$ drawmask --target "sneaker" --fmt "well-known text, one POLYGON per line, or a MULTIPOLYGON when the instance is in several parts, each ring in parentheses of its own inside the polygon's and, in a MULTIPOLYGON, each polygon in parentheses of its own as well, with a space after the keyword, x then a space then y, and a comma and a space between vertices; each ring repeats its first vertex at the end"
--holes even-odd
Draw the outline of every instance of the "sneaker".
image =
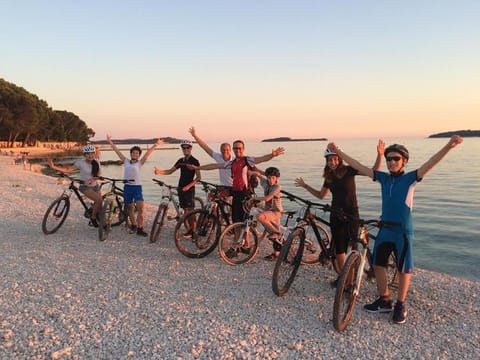
POLYGON ((364 305, 364 310, 368 312, 375 313, 384 313, 391 312, 393 307, 393 305, 392 300, 388 299, 389 300, 386 300, 381 297, 376 300, 373 303, 364 305))
POLYGON ((144 228, 139 228, 141 227, 137 228, 136 233, 137 235, 145 237, 148 236, 148 232, 147 234, 143 229, 144 228))
POLYGON ((88 225, 93 227, 98 228, 99 225, 98 224, 97 220, 93 218, 91 218, 88 225))
POLYGON ((137 231, 137 226, 135 225, 131 225, 129 229, 129 233, 132 234, 136 233, 137 231))
POLYGON ((405 323, 407 314, 407 311, 405 306, 404 303, 399 303, 401 302, 397 301, 394 307, 392 319, 393 323, 400 324, 401 324, 405 323))
POLYGON ((193 234, 193 231, 191 230, 189 230, 183 234, 183 237, 186 238, 192 238, 193 234))

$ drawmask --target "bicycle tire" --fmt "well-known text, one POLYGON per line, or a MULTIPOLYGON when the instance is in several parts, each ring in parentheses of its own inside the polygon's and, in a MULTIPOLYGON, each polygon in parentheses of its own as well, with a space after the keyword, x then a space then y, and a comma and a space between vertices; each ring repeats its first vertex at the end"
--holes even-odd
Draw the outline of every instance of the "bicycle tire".
POLYGON ((124 202, 124 200, 123 195, 117 194, 115 196, 115 204, 114 213, 112 217, 111 226, 114 227, 118 226, 125 222, 127 220, 128 216, 124 202))
POLYGON ((43 233, 47 235, 55 233, 63 224, 67 217, 70 209, 70 199, 67 195, 62 195, 56 199, 50 204, 45 213, 42 222, 42 229, 43 233))
POLYGON ((98 233, 99 241, 105 241, 110 233, 112 224, 112 220, 113 204, 111 200, 107 198, 103 202, 102 209, 99 214, 99 220, 98 233))
MULTIPOLYGON (((388 285, 389 289, 393 291, 397 290, 398 288, 399 277, 399 273, 397 269, 397 262, 395 254, 392 252, 389 257, 386 268, 387 273, 388 285)), ((375 273, 373 268, 371 256, 371 252, 367 252, 367 262, 368 266, 365 266, 364 270, 368 280, 371 280, 375 278, 375 273)))
POLYGON ((178 250, 185 256, 191 258, 203 258, 212 252, 218 244, 221 229, 218 218, 206 210, 199 209, 192 211, 185 215, 177 222, 174 235, 175 239, 175 244, 178 250), (196 225, 191 237, 185 237, 184 234, 189 231, 192 218, 196 225))
POLYGON ((357 297, 353 292, 354 287, 359 287, 359 284, 356 284, 357 275, 361 260, 361 254, 357 251, 351 251, 346 260, 338 280, 335 297, 333 311, 333 320, 334 326, 337 331, 342 331, 347 327, 352 316, 357 297))
MULTIPOLYGON (((305 228, 305 242, 302 259, 302 264, 310 265, 319 263, 322 252, 328 252, 332 243, 330 234, 326 228, 319 223, 315 221, 315 226, 316 226, 321 238, 317 239, 314 231, 311 225, 304 224, 305 228)), ((339 269, 337 272, 341 271, 339 269)))
POLYGON ((248 230, 248 234, 245 230, 246 226, 244 222, 236 222, 226 227, 220 236, 218 247, 218 251, 220 256, 223 261, 230 265, 237 265, 249 263, 255 258, 259 251, 259 242, 257 234, 253 228, 249 227, 248 230), (236 241, 236 232, 239 232, 240 236, 236 241), (250 246, 246 246, 245 243, 250 243, 250 246))
POLYGON ((195 196, 194 199, 194 209, 197 210, 201 210, 205 209, 204 200, 202 198, 195 196))
POLYGON ((166 205, 165 204, 161 204, 158 208, 158 209, 155 216, 150 233, 150 235, 149 239, 151 243, 153 243, 157 241, 164 224, 166 215, 168 209, 166 205))
POLYGON ((272 277, 272 291, 278 296, 282 296, 287 293, 295 278, 302 260, 304 250, 305 238, 305 229, 301 227, 297 227, 292 231, 283 245, 279 256, 276 261, 272 277))

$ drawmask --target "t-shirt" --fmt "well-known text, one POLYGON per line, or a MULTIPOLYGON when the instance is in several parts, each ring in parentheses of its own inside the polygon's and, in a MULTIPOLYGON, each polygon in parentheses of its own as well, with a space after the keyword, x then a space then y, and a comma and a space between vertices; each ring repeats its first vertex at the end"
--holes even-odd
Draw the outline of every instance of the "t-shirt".
MULTIPOLYGON (((373 180, 377 181, 381 184, 382 204, 382 213, 381 218, 383 221, 387 221, 401 223, 403 231, 409 233, 413 233, 412 208, 413 210, 413 198, 415 186, 422 179, 417 179, 417 170, 413 170, 413 171, 397 176, 385 172, 375 171, 373 180)), ((395 231, 396 227, 388 227, 393 231, 395 231)))
POLYGON ((324 182, 323 186, 331 191, 332 195, 332 206, 343 209, 346 213, 354 215, 358 214, 358 204, 356 194, 356 188, 354 176, 358 174, 357 170, 350 166, 346 166, 346 172, 342 178, 338 178, 334 176, 332 182, 324 182))
MULTIPOLYGON (((80 178, 82 181, 86 181, 90 179, 92 179, 93 175, 92 174, 92 163, 86 161, 86 159, 82 158, 83 159, 79 159, 74 162, 74 166, 75 166, 79 168, 80 178)), ((90 184, 93 185, 95 184, 90 184)))
POLYGON ((197 166, 201 166, 198 160, 192 156, 188 156, 190 157, 183 157, 178 160, 175 164, 175 168, 180 169, 180 176, 179 180, 178 187, 181 188, 187 185, 193 181, 195 174, 195 170, 188 168, 187 165, 189 164, 197 166))
POLYGON ((224 164, 226 169, 231 169, 232 179, 233 177, 232 188, 233 191, 245 191, 248 187, 248 173, 249 167, 254 169, 255 165, 255 157, 245 156, 245 157, 237 158, 224 164))
POLYGON ((281 187, 278 183, 272 186, 268 183, 268 179, 259 176, 260 180, 260 185, 263 187, 265 196, 272 194, 274 197, 269 201, 265 201, 265 210, 270 211, 275 211, 282 212, 283 210, 281 196, 281 187))
MULTIPOLYGON (((233 182, 232 176, 231 169, 222 168, 220 169, 219 170, 219 177, 220 183, 221 185, 231 187, 233 182)), ((222 154, 217 152, 213 152, 212 154, 212 158, 219 164, 225 164, 229 161, 233 160, 233 156, 231 155, 229 160, 225 161, 223 158, 222 154)))
POLYGON ((142 166, 141 161, 137 161, 132 163, 129 159, 125 159, 124 162, 124 179, 129 180, 134 180, 133 182, 131 181, 126 184, 130 185, 141 185, 140 171, 142 166))

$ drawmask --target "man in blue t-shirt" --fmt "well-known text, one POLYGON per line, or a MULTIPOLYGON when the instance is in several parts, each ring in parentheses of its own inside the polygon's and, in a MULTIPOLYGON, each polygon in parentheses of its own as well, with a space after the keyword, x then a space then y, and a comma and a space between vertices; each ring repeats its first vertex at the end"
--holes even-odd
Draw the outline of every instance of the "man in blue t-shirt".
POLYGON ((455 135, 450 138, 448 143, 443 147, 418 169, 406 173, 404 168, 409 159, 409 152, 403 145, 393 144, 386 148, 384 154, 387 162, 388 172, 375 171, 368 167, 363 165, 339 149, 335 143, 329 143, 328 148, 336 153, 351 166, 358 170, 359 174, 368 176, 381 184, 382 204, 382 221, 402 224, 400 226, 393 226, 383 227, 378 233, 373 252, 373 261, 378 293, 380 297, 372 303, 364 306, 365 310, 369 312, 393 312, 392 321, 399 324, 405 322, 407 313, 405 303, 413 267, 412 253, 413 233, 412 210, 414 189, 417 182, 421 181, 426 174, 453 148, 464 140, 459 136, 455 135), (397 301, 394 307, 389 293, 386 267, 387 261, 392 251, 396 254, 397 262, 397 268, 399 272, 399 285, 397 301))

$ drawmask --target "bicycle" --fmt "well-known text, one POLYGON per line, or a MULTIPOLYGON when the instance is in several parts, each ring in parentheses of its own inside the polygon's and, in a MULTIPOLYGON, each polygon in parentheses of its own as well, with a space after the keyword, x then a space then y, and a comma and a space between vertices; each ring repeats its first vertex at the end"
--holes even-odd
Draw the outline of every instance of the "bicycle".
POLYGON ((112 228, 115 219, 123 219, 118 225, 122 222, 127 220, 128 216, 124 203, 123 194, 123 190, 116 185, 117 182, 127 183, 134 180, 116 179, 102 176, 98 178, 103 181, 100 185, 110 184, 110 188, 106 193, 102 195, 103 202, 102 203, 102 208, 98 216, 99 220, 98 233, 100 241, 105 241, 112 228))
POLYGON ((276 261, 272 277, 272 290, 278 296, 284 295, 289 289, 294 280, 299 268, 300 264, 312 264, 320 262, 323 265, 331 264, 338 274, 341 270, 335 260, 335 250, 329 233, 321 223, 330 226, 329 222, 319 216, 316 215, 316 210, 327 212, 332 211, 331 206, 312 202, 282 190, 289 200, 297 202, 301 205, 294 229, 291 231, 282 247, 280 254, 276 261))
MULTIPOLYGON (((258 254, 261 242, 267 234, 265 229, 259 237, 258 229, 259 227, 257 217, 260 209, 254 206, 260 201, 253 199, 253 206, 248 208, 247 204, 248 200, 244 201, 244 209, 247 215, 244 221, 234 223, 226 227, 220 236, 218 247, 218 251, 221 259, 229 265, 236 265, 245 264, 251 262, 258 254)), ((296 211, 287 211, 282 213, 286 215, 284 225, 280 225, 280 237, 275 241, 282 243, 289 233, 288 224, 289 220, 292 219, 296 211)))
MULTIPOLYGON (((71 197, 73 193, 81 204, 84 209, 84 214, 85 218, 89 219, 91 218, 93 202, 87 202, 87 197, 81 193, 77 184, 83 184, 83 180, 76 179, 64 173, 59 173, 60 177, 69 179, 70 183, 68 187, 62 191, 64 192, 50 204, 45 213, 42 222, 42 232, 47 235, 55 233, 63 224, 68 216, 71 204, 71 197)), ((115 216, 112 220, 112 226, 118 226, 126 220, 124 212, 117 212, 115 216)), ((119 206, 123 209, 123 195, 119 194, 119 206)))
MULTIPOLYGON (((178 192, 177 187, 171 186, 158 179, 151 179, 157 184, 162 187, 162 195, 152 226, 149 237, 150 242, 153 243, 157 241, 166 220, 175 220, 178 222, 181 218, 183 214, 183 209, 180 207, 178 199, 178 192)), ((199 197, 195 197, 195 208, 203 208, 204 206, 203 200, 199 197)))
POLYGON ((207 194, 207 202, 204 209, 197 209, 184 215, 181 221, 177 222, 174 235, 177 248, 185 256, 191 258, 201 258, 206 256, 212 252, 217 245, 221 234, 222 226, 228 226, 231 222, 231 204, 226 199, 230 193, 224 186, 217 185, 203 181, 198 181, 203 185, 203 189, 207 194), (191 238, 183 235, 190 230, 190 224, 195 224, 191 238))
MULTIPOLYGON (((369 240, 377 238, 370 232, 373 227, 380 228, 387 226, 401 226, 397 223, 385 222, 378 220, 367 220, 359 219, 359 231, 356 241, 362 248, 358 250, 352 250, 348 255, 338 281, 335 297, 333 311, 333 320, 334 326, 337 331, 342 331, 346 328, 350 321, 357 298, 359 294, 364 274, 368 274, 372 271, 364 268, 368 263, 372 270, 372 262, 371 264, 372 255, 369 246, 369 240)), ((398 275, 395 255, 392 253, 389 258, 387 269, 389 281, 388 285, 391 289, 395 289, 398 285, 398 275)))

